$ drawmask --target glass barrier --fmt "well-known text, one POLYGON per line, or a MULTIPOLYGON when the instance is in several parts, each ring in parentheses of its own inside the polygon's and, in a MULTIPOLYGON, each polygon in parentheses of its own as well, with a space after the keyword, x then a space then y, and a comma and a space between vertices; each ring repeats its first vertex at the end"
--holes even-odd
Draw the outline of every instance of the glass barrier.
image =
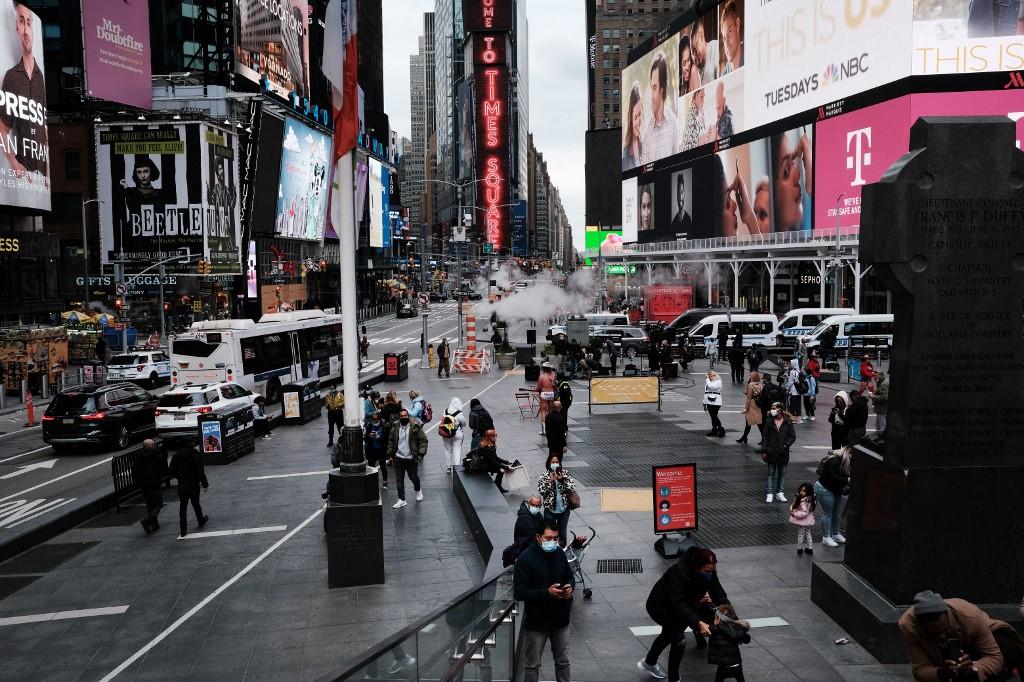
POLYGON ((353 680, 485 682, 513 682, 515 675, 515 607, 512 572, 510 570, 458 597, 452 604, 430 614, 391 638, 343 673, 323 678, 339 682, 353 680))

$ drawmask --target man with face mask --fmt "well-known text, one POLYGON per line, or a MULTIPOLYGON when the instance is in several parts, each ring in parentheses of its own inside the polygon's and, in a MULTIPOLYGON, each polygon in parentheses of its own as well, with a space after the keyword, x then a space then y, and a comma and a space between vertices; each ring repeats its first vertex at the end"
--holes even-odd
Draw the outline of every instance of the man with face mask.
POLYGON ((398 500, 392 507, 396 510, 406 506, 404 480, 406 474, 413 484, 417 501, 422 501, 423 497, 418 471, 418 464, 427 453, 428 441, 420 424, 410 418, 408 410, 402 409, 399 414, 399 419, 392 425, 388 438, 388 459, 394 464, 397 484, 398 500))
POLYGON ((516 600, 524 602, 523 636, 525 652, 525 671, 524 682, 538 682, 542 653, 546 643, 550 640, 557 682, 570 682, 569 641, 569 628, 574 581, 573 574, 565 555, 558 545, 559 528, 556 521, 545 520, 535 541, 519 555, 514 571, 514 591, 516 600))
POLYGON ((543 521, 543 503, 541 499, 538 495, 533 495, 529 499, 522 502, 517 514, 517 518, 514 529, 514 542, 519 543, 525 538, 535 536, 539 534, 543 521))

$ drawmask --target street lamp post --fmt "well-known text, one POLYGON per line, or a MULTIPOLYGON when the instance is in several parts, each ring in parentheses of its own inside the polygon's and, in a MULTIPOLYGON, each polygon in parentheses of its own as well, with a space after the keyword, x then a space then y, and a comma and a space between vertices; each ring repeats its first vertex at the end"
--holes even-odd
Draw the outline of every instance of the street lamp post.
POLYGON ((105 203, 101 200, 97 199, 89 199, 82 202, 82 228, 83 250, 83 311, 88 312, 89 294, 89 279, 88 256, 86 206, 92 203, 105 203))

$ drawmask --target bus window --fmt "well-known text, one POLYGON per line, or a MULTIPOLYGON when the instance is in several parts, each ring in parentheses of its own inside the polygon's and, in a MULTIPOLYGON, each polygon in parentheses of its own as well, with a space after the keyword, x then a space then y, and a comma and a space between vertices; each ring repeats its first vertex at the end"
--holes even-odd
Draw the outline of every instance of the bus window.
POLYGON ((218 348, 218 344, 212 344, 196 339, 180 339, 172 342, 172 354, 186 356, 207 358, 218 348))
POLYGON ((291 351, 288 344, 288 337, 280 334, 270 334, 268 335, 245 338, 240 341, 243 364, 243 373, 247 375, 258 374, 288 367, 292 364, 291 351))

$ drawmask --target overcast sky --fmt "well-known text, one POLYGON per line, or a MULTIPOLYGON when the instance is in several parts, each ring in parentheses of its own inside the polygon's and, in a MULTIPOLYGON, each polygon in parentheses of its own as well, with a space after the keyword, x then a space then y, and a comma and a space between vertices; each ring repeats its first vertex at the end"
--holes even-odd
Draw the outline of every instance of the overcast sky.
MULTIPOLYGON (((582 249, 584 226, 584 142, 586 125, 587 93, 586 45, 584 3, 546 0, 527 0, 527 16, 529 27, 530 128, 537 148, 545 157, 552 180, 558 188, 573 231, 575 248, 582 249)), ((385 111, 389 114, 392 129, 406 137, 410 137, 409 56, 417 52, 423 12, 433 11, 434 0, 384 0, 383 13, 385 111)))

